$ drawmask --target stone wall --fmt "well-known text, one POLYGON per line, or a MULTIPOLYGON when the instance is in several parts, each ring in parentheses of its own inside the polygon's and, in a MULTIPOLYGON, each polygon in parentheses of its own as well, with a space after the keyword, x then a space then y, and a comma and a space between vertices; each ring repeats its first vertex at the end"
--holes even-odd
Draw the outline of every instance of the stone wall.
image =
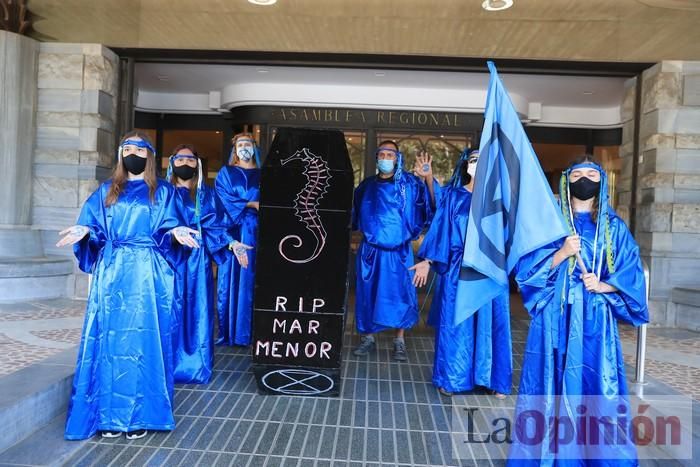
MULTIPOLYGON (((684 308, 680 313, 671 298, 673 288, 700 288, 700 62, 664 61, 645 71, 642 78, 642 110, 639 137, 640 154, 637 183, 637 211, 635 236, 651 272, 650 289, 650 311, 652 323, 700 329, 700 313, 684 308)), ((623 113, 625 121, 621 154, 624 158, 621 197, 620 204, 630 204, 631 198, 631 178, 633 133, 634 79, 628 83, 623 113)), ((623 208, 622 215, 628 214, 623 208)))
MULTIPOLYGON (((0 228, 28 228, 31 221, 31 187, 35 113, 37 95, 36 82, 37 57, 39 45, 35 40, 6 31, 0 31, 0 172, 4 178, 0 187, 0 228)), ((0 245, 0 256, 2 256, 4 245, 0 245)))
MULTIPOLYGON (((69 256, 73 254, 70 248, 58 249, 54 246, 60 230, 74 224, 84 201, 110 173, 115 153, 115 132, 119 69, 119 59, 112 51, 101 45, 84 44, 40 43, 38 63, 38 101, 36 117, 36 140, 34 158, 32 202, 32 218, 33 228, 41 231, 45 254, 69 256)), ((77 273, 74 291, 75 296, 86 296, 87 276, 77 273)))

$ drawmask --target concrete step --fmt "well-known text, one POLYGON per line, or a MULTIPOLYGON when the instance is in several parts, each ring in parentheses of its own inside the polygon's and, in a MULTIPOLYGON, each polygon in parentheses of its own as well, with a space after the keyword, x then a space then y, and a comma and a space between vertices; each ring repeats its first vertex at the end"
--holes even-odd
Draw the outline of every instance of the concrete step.
POLYGON ((0 431, 0 465, 7 463, 4 458, 6 450, 22 441, 37 430, 45 426, 57 417, 62 416, 64 422, 72 386, 72 382, 77 354, 76 346, 39 362, 0 378, 0 427, 4 427, 0 431))
POLYGON ((26 257, 25 258, 9 257, 0 257, 0 303, 55 298, 66 296, 70 282, 73 278, 74 266, 74 261, 70 258, 55 256, 26 257))
POLYGON ((40 230, 33 230, 28 226, 0 226, 0 257, 13 257, 17 258, 26 257, 36 257, 44 255, 43 244, 40 230))
POLYGON ((46 426, 38 430, 19 443, 0 453, 0 466, 40 466, 55 467, 71 465, 71 457, 86 444, 88 440, 76 441, 68 441, 63 438, 66 416, 62 413, 49 422, 46 426))

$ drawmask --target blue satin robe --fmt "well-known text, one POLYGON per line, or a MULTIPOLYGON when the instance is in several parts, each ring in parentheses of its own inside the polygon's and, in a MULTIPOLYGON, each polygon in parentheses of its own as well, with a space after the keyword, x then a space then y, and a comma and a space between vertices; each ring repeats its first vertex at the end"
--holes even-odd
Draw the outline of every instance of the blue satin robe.
MULTIPOLYGON (((429 223, 433 213, 427 185, 411 174, 404 173, 405 187, 405 201, 392 179, 382 179, 376 176, 367 177, 355 190, 352 226, 354 230, 360 230, 363 235, 356 257, 356 326, 361 334, 375 333, 389 328, 406 329, 413 327, 418 319, 418 311, 416 290, 412 283, 412 273, 407 269, 414 264, 411 243, 429 223)), ((435 192, 440 189, 435 182, 435 192)))
MULTIPOLYGON (((175 306, 179 324, 177 345, 175 351, 175 383, 208 383, 212 374, 214 354, 214 287, 212 259, 221 264, 229 257, 227 247, 231 240, 227 232, 223 217, 223 211, 213 190, 207 186, 203 185, 200 217, 201 233, 199 249, 192 249, 176 269, 175 286, 175 306)), ((195 219, 195 203, 192 199, 188 188, 178 187, 179 198, 187 226, 196 230, 198 226, 195 219)))
POLYGON ((418 256, 432 261, 432 266, 439 276, 433 298, 428 322, 436 328, 433 382, 435 386, 455 393, 471 390, 477 385, 489 388, 503 394, 510 394, 512 384, 512 348, 509 309, 509 294, 504 293, 477 311, 470 317, 458 325, 454 325, 455 302, 472 194, 463 187, 450 187, 443 191, 442 201, 424 238, 418 256))
MULTIPOLYGON (((523 258, 516 268, 522 296, 531 318, 524 358, 516 415, 533 408, 548 416, 573 414, 585 396, 600 395, 592 406, 589 398, 585 402, 598 413, 616 417, 618 405, 628 406, 624 360, 617 328, 617 319, 636 326, 648 322, 645 282, 638 246, 623 221, 610 209, 610 231, 614 254, 615 271, 611 274, 604 257, 600 280, 617 288, 618 292, 600 294, 587 292, 580 278, 581 272, 577 264, 572 274, 568 274, 568 259, 554 269, 550 269, 554 253, 563 244, 563 240, 543 248, 523 258), (560 396, 558 404, 554 396, 560 396)), ((552 454, 546 441, 539 451, 518 442, 516 436, 511 447, 509 465, 634 466, 638 465, 635 447, 629 439, 615 446, 592 447, 571 445, 560 446, 558 455, 552 454)), ((581 254, 588 270, 593 273, 591 264, 596 224, 587 212, 575 215, 574 225, 581 238, 581 254)), ((604 248, 604 234, 601 229, 598 249, 604 248)), ((522 426, 516 424, 513 430, 522 430, 522 426)), ((554 433, 547 429, 545 439, 554 433)))
POLYGON ((169 230, 184 224, 172 185, 159 180, 153 204, 149 198, 149 188, 143 180, 127 181, 117 203, 107 208, 104 203, 111 182, 104 183, 85 202, 77 223, 89 227, 90 233, 73 247, 80 269, 93 275, 68 411, 65 432, 65 439, 87 439, 98 431, 172 430, 176 426, 173 414, 173 392, 175 320, 172 313, 173 297, 173 265, 177 262, 181 247, 173 243, 169 230))
MULTIPOLYGON (((245 346, 250 345, 255 271, 255 248, 247 250, 249 263, 247 268, 242 268, 234 255, 228 255, 226 260, 218 267, 218 302, 219 334, 216 344, 245 346)), ((216 192, 223 206, 228 218, 227 222, 232 226, 230 233, 234 239, 253 247, 257 245, 258 210, 245 206, 249 201, 259 201, 260 169, 244 169, 237 166, 225 166, 218 173, 215 184, 216 192)))

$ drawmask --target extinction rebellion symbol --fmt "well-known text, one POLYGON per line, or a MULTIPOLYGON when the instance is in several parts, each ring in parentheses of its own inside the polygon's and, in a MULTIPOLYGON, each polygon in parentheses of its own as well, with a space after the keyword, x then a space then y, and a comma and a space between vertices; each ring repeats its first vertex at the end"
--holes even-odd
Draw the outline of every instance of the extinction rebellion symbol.
POLYGON ((291 395, 318 395, 329 391, 334 387, 334 382, 330 377, 312 370, 300 369, 282 369, 266 373, 262 378, 262 384, 270 390, 291 395))

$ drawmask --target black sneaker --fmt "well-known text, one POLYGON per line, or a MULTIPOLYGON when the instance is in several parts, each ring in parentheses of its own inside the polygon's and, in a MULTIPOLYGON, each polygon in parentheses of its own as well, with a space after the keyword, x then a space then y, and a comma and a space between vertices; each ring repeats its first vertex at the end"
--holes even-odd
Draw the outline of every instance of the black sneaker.
POLYGON ((101 431, 101 437, 104 438, 116 438, 120 437, 122 433, 117 431, 101 431))
POLYGON ((133 440, 142 438, 146 436, 147 434, 147 430, 143 429, 141 430, 137 430, 129 432, 127 432, 126 437, 127 440, 133 440))
POLYGON ((376 345, 374 339, 370 337, 366 336, 362 336, 361 343, 353 352, 354 355, 359 356, 365 356, 371 351, 375 350, 376 345))
POLYGON ((393 359, 396 361, 406 361, 407 359, 406 346, 404 341, 395 340, 394 343, 393 359))

